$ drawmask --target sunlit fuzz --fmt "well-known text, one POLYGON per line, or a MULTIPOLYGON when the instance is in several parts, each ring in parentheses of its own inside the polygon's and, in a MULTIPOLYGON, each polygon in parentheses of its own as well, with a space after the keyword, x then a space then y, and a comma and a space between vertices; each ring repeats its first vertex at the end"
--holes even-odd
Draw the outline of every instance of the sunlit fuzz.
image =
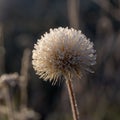
POLYGON ((41 35, 41 39, 38 39, 37 44, 34 45, 33 55, 32 56, 32 61, 33 67, 38 75, 45 80, 48 80, 56 82, 61 76, 64 76, 65 77, 69 75, 73 77, 78 75, 79 79, 82 75, 82 72, 85 71, 93 72, 90 68, 90 66, 94 65, 96 62, 96 58, 95 51, 93 47, 93 43, 88 39, 87 39, 85 35, 80 32, 82 31, 78 30, 78 31, 72 28, 70 29, 66 27, 66 28, 59 27, 59 28, 54 29, 50 29, 49 33, 45 33, 42 37, 41 35))

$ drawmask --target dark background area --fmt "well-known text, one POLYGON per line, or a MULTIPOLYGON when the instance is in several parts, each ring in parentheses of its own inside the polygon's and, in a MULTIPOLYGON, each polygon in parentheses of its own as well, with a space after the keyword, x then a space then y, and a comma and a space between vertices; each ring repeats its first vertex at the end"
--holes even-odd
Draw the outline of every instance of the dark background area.
MULTIPOLYGON (((46 32, 48 32, 50 28, 65 27, 80 29, 84 34, 94 42, 97 53, 97 65, 93 68, 96 72, 93 74, 88 74, 88 76, 82 80, 78 81, 74 81, 75 89, 80 112, 81 120, 120 120, 120 0, 0 0, 0 75, 7 73, 7 74, 16 72, 20 73, 21 67, 21 62, 24 50, 28 48, 32 51, 34 44, 40 36, 46 32)), ((72 120, 72 116, 67 91, 63 81, 62 85, 51 86, 51 83, 40 80, 33 69, 30 61, 29 68, 28 76, 29 82, 27 87, 28 93, 28 107, 32 108, 41 115, 41 120, 72 120)))

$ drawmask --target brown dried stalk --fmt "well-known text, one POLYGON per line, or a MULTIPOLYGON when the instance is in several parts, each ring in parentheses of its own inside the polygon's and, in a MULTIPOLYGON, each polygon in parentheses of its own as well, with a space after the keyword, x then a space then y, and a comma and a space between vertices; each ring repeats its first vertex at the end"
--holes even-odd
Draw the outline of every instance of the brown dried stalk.
POLYGON ((69 95, 70 102, 71 104, 72 112, 74 120, 79 120, 79 113, 76 100, 74 92, 71 78, 69 77, 70 78, 66 78, 66 83, 69 95))
POLYGON ((31 51, 28 49, 26 49, 23 54, 22 62, 21 71, 20 83, 21 97, 21 107, 26 107, 27 105, 27 89, 28 79, 28 75, 29 63, 31 51))

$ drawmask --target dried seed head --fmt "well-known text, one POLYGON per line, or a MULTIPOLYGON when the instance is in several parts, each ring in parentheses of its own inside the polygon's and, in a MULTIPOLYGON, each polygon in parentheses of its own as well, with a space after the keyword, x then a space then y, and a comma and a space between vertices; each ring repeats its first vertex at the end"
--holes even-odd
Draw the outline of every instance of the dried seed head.
POLYGON ((37 44, 35 44, 32 57, 33 60, 32 61, 33 66, 38 75, 45 80, 51 80, 49 81, 55 80, 55 81, 62 76, 67 76, 68 74, 72 76, 77 76, 81 77, 81 73, 86 70, 90 72, 92 72, 92 69, 91 71, 90 66, 95 64, 96 62, 96 58, 95 51, 93 48, 93 43, 88 39, 87 39, 85 35, 80 32, 82 31, 78 30, 78 31, 72 28, 71 29, 59 27, 60 28, 54 29, 50 29, 50 31, 49 33, 45 33, 41 38, 42 39, 38 39, 37 44))

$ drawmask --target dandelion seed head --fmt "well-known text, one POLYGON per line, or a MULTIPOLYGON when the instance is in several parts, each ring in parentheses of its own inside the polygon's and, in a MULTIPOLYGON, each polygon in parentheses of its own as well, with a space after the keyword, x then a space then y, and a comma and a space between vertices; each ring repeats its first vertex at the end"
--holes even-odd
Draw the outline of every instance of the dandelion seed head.
POLYGON ((76 76, 81 77, 82 71, 86 71, 93 72, 90 68, 90 66, 94 65, 96 62, 96 58, 95 51, 93 47, 93 43, 88 39, 87 39, 85 35, 80 32, 82 31, 78 30, 78 31, 72 28, 70 29, 66 27, 66 28, 59 27, 59 28, 54 29, 50 29, 49 33, 45 33, 42 37, 41 35, 41 39, 38 39, 37 44, 34 45, 34 48, 32 56, 32 61, 33 67, 38 75, 45 80, 51 80, 49 81, 56 80, 62 76, 67 76, 68 74, 72 76, 76 76))

